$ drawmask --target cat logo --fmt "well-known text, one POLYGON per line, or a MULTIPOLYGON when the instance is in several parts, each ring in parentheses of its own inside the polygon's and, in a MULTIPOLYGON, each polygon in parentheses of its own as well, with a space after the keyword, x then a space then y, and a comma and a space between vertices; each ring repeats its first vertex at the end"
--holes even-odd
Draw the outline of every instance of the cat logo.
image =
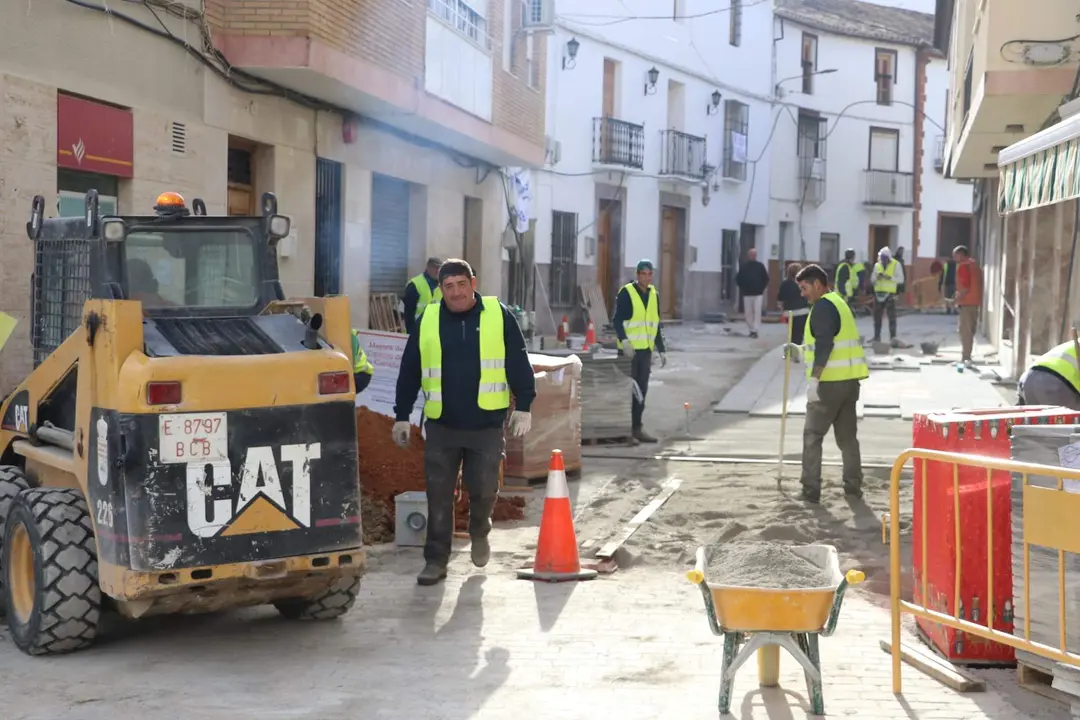
POLYGON ((291 497, 287 500, 283 491, 275 448, 267 446, 249 448, 239 475, 239 487, 234 489, 232 465, 227 461, 187 463, 186 467, 187 519, 189 529, 198 537, 205 538, 300 529, 311 526, 311 462, 321 458, 321 443, 284 445, 279 448, 280 462, 290 464, 292 478, 291 497))

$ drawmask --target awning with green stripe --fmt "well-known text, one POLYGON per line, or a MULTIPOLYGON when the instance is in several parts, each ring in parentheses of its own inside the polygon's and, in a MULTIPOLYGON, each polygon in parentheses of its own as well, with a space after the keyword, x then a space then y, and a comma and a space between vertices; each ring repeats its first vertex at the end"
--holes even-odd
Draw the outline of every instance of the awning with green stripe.
POLYGON ((1080 116, 1073 116, 1052 127, 1016 143, 1001 151, 998 162, 1000 177, 998 205, 999 213, 1003 215, 1059 203, 1080 198, 1080 116))

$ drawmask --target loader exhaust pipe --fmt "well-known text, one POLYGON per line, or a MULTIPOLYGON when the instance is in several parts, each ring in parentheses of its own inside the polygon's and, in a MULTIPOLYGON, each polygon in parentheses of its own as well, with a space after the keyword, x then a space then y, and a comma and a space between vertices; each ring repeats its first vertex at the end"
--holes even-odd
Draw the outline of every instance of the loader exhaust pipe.
POLYGON ((305 337, 303 343, 304 347, 311 350, 316 350, 320 349, 319 338, 319 330, 322 325, 323 319, 321 313, 316 313, 306 322, 305 333, 305 337))

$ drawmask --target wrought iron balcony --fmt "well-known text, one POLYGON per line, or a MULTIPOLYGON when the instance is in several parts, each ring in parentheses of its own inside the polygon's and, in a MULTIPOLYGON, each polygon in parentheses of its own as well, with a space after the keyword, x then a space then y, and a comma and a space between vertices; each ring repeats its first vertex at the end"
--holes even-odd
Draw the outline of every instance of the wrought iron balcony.
POLYGON ((594 118, 593 137, 593 163, 598 165, 626 167, 641 170, 644 164, 644 126, 631 123, 609 117, 594 118))
POLYGON ((825 158, 808 155, 800 155, 798 171, 798 193, 800 200, 810 203, 816 206, 824 202, 826 198, 826 187, 827 167, 825 158))
POLYGON ((706 139, 670 129, 661 131, 662 136, 660 174, 676 176, 701 180, 706 177, 706 139))
POLYGON ((910 172, 904 172, 870 169, 864 170, 865 184, 864 204, 875 206, 910 208, 914 206, 914 174, 910 172))

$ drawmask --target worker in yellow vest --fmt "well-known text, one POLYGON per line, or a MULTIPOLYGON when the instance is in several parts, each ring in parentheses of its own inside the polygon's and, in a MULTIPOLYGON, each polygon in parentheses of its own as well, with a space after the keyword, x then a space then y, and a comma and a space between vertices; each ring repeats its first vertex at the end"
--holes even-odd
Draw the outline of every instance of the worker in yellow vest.
POLYGON ((392 438, 400 447, 408 447, 411 435, 410 419, 419 391, 424 393, 425 471, 428 514, 423 568, 416 581, 421 585, 434 585, 446 577, 453 533, 454 498, 459 472, 469 496, 469 530, 473 565, 485 567, 490 557, 489 535, 505 447, 504 428, 512 398, 515 405, 509 419, 509 431, 515 436, 523 436, 531 427, 531 405, 536 395, 535 382, 523 335, 514 314, 495 297, 485 297, 476 292, 476 277, 470 265, 460 258, 444 261, 438 272, 442 301, 428 306, 406 342, 397 379, 392 438))
POLYGON ((658 352, 662 368, 667 364, 662 325, 660 320, 658 292, 652 284, 654 269, 651 260, 642 259, 636 265, 636 281, 627 284, 620 289, 616 299, 616 307, 612 322, 618 339, 618 347, 631 361, 631 377, 636 386, 632 399, 632 439, 637 443, 655 443, 658 439, 643 430, 643 416, 654 351, 658 352))
POLYGON ((868 377, 868 368, 853 312, 840 294, 829 290, 827 275, 819 266, 811 264, 803 268, 796 277, 803 295, 812 304, 803 346, 785 345, 785 351, 802 356, 807 368, 807 405, 802 454, 802 498, 811 503, 820 503, 821 487, 822 446, 825 435, 832 429, 843 460, 843 485, 846 496, 862 498, 863 475, 857 428, 857 402, 860 396, 860 382, 868 377))
POLYGON ((1061 406, 1080 411, 1080 369, 1075 342, 1069 340, 1053 348, 1036 359, 1021 377, 1018 383, 1018 405, 1044 405, 1061 406))
POLYGON ((891 344, 895 347, 899 345, 897 334, 896 299, 900 286, 905 282, 903 266, 892 256, 887 247, 879 250, 878 261, 874 266, 870 279, 875 297, 873 313, 874 331, 873 342, 881 342, 881 335, 883 315, 887 314, 888 318, 891 344))
POLYGON ((442 294, 438 284, 438 273, 442 262, 440 258, 432 257, 427 260, 424 272, 410 279, 404 291, 402 300, 404 325, 407 333, 411 333, 416 323, 428 305, 438 303, 442 298, 442 294))
POLYGON ((359 341, 359 331, 352 328, 352 347, 353 371, 356 395, 360 393, 369 385, 374 373, 374 366, 368 359, 364 350, 359 341))
POLYGON ((844 259, 837 267, 836 271, 834 288, 845 300, 850 303, 854 297, 859 284, 859 279, 858 272, 855 267, 855 258, 856 254, 854 249, 846 249, 844 259))

